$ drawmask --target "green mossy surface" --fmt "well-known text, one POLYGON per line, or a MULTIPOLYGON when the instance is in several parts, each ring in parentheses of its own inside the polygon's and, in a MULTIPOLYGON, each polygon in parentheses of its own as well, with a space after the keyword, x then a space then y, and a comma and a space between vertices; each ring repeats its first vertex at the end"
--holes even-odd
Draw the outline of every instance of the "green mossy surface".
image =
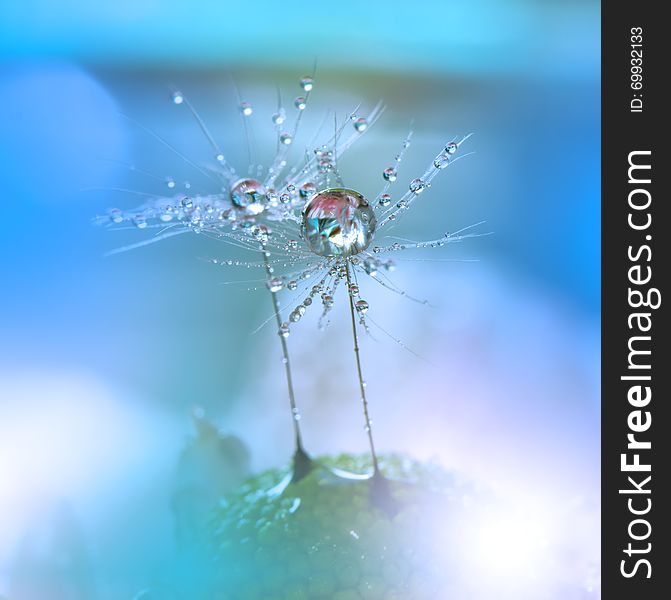
POLYGON ((371 471, 367 457, 341 455, 317 460, 315 468, 302 480, 286 485, 289 469, 272 469, 252 478, 221 502, 211 523, 216 561, 215 599, 220 600, 321 600, 390 600, 395 599, 414 600, 450 598, 449 587, 458 574, 452 571, 456 548, 451 546, 448 533, 456 528, 454 520, 464 519, 464 500, 470 489, 438 467, 422 465, 399 456, 383 456, 380 465, 388 484, 389 501, 383 505, 372 491, 372 480, 341 477, 334 468, 358 474, 371 471))

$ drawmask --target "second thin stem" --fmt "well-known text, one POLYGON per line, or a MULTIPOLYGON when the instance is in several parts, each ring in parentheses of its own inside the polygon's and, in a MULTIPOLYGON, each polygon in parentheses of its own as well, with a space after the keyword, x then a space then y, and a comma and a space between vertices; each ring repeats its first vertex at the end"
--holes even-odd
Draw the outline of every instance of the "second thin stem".
POLYGON ((349 301, 352 331, 357 369, 359 383, 366 431, 368 436, 374 471, 372 476, 376 477, 380 475, 377 457, 372 432, 372 423, 369 414, 366 393, 366 385, 362 373, 358 335, 356 321, 356 314, 352 289, 352 283, 350 271, 350 266, 348 263, 346 272, 347 290, 349 301))

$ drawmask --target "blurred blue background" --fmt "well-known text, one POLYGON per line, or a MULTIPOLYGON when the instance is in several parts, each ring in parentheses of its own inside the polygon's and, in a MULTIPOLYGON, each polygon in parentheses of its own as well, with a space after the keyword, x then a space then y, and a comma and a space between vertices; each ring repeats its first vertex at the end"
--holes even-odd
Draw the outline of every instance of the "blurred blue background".
MULTIPOLYGON (((196 404, 224 431, 237 436, 249 447, 253 470, 283 464, 291 454, 291 435, 273 327, 253 331, 271 315, 268 297, 223 282, 246 278, 245 273, 226 273, 197 258, 232 256, 231 250, 188 235, 106 259, 105 251, 148 237, 145 231, 112 232, 92 226, 92 218, 112 205, 129 210, 143 198, 112 189, 123 188, 154 194, 166 193, 164 177, 199 187, 198 175, 124 115, 156 131, 195 162, 211 161, 205 141, 188 115, 170 102, 171 85, 180 87, 197 107, 234 164, 244 169, 246 150, 233 82, 255 108, 257 144, 262 148, 279 86, 288 105, 299 90, 296 82, 317 63, 316 84, 303 128, 306 135, 317 127, 325 110, 371 109, 379 99, 388 107, 380 122, 341 160, 346 183, 373 196, 381 186, 381 171, 392 160, 414 118, 414 137, 399 178, 405 186, 453 135, 475 132, 466 149, 476 152, 443 173, 394 233, 425 240, 482 220, 494 235, 420 255, 425 258, 479 259, 475 262, 401 262, 393 276, 399 287, 436 305, 428 309, 371 286, 366 292, 374 318, 426 360, 417 359, 388 339, 363 340, 364 361, 379 447, 442 462, 506 493, 547 509, 556 525, 566 506, 579 513, 585 538, 567 542, 582 568, 555 578, 580 578, 581 590, 594 591, 585 574, 598 568, 600 225, 600 7, 598 2, 497 1, 385 3, 213 2, 118 1, 106 4, 68 0, 56 3, 35 0, 0 4, 0 173, 4 191, 0 243, 0 593, 17 600, 45 597, 36 580, 50 581, 50 598, 131 598, 158 578, 174 554, 170 498, 185 482, 177 460, 193 427, 189 415, 196 404), (68 588, 68 577, 50 566, 56 524, 67 522, 69 546, 80 548, 76 570, 89 574, 68 588), (159 177, 147 177, 123 165, 132 164, 159 177)), ((365 451, 345 316, 340 314, 325 335, 306 322, 291 337, 306 443, 312 452, 365 451)))

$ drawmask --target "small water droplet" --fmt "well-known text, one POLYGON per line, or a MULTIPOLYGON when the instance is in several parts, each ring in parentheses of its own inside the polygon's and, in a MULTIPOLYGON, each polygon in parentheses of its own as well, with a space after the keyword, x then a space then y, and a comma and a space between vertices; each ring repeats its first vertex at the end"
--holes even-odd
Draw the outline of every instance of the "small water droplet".
POLYGON ((175 187, 175 182, 173 178, 170 177, 166 179, 166 183, 167 187, 171 189, 175 187))
POLYGON ((109 211, 109 216, 110 220, 114 223, 121 223, 123 220, 123 216, 122 211, 116 208, 114 208, 109 211))
POLYGON ((309 76, 305 76, 301 79, 300 84, 301 88, 306 92, 312 91, 314 83, 313 78, 313 77, 309 76))
POLYGON ((364 131, 368 126, 368 122, 366 118, 364 117, 360 117, 355 120, 353 124, 356 131, 360 133, 364 131))
POLYGON ((280 327, 278 332, 282 337, 287 338, 289 335, 290 331, 289 324, 285 322, 286 323, 282 323, 280 327))
POLYGON ((292 137, 289 133, 285 132, 281 134, 279 138, 281 143, 285 145, 290 145, 293 141, 292 137))
POLYGON ((187 196, 186 196, 181 199, 180 203, 183 208, 191 208, 193 207, 193 203, 191 199, 187 196))
POLYGON ((446 151, 437 156, 434 160, 433 164, 435 168, 440 169, 447 167, 450 161, 450 158, 446 151))
POLYGON ((383 170, 383 178, 388 181, 392 182, 396 180, 397 178, 397 171, 393 167, 389 167, 383 170))
POLYGON ((380 196, 379 201, 379 205, 383 207, 388 207, 391 202, 391 197, 390 195, 385 193, 380 196))
POLYGON ((225 158, 223 154, 219 153, 221 154, 217 154, 216 159, 219 163, 223 163, 225 162, 225 158))
POLYGON ((322 301, 325 307, 329 307, 333 306, 334 301, 333 296, 327 294, 322 297, 322 301))
POLYGON ((369 305, 367 301, 363 300, 360 300, 356 302, 355 307, 358 312, 362 314, 364 314, 368 311, 369 307, 369 305))
POLYGON ((251 116, 253 112, 253 108, 251 104, 251 103, 244 101, 242 102, 241 102, 239 107, 241 112, 244 116, 251 116))
POLYGON ((420 194, 428 186, 421 178, 417 178, 412 180, 409 186, 410 191, 415 194, 420 194))
POLYGON ((306 107, 306 100, 304 97, 300 96, 295 98, 294 103, 295 107, 299 110, 304 110, 306 107))
POLYGON ((183 103, 184 102, 184 98, 181 92, 177 91, 175 91, 172 95, 172 99, 174 103, 174 104, 179 105, 183 103))
POLYGON ((299 192, 302 197, 306 198, 310 196, 316 192, 316 185, 311 182, 305 182, 301 187, 299 192))
POLYGON ((295 291, 297 289, 298 285, 296 281, 294 280, 290 280, 287 285, 287 289, 291 291, 295 291))
POLYGON ((363 266, 366 273, 372 276, 376 275, 378 267, 377 261, 370 259, 365 259, 363 266))
POLYGON ((279 111, 273 114, 271 118, 274 125, 279 125, 283 124, 286 118, 286 114, 284 110, 285 109, 280 109, 279 111))
POLYGON ((268 280, 267 282, 267 286, 270 291, 274 293, 281 291, 283 287, 283 281, 281 277, 276 277, 268 280))
POLYGON ((445 147, 445 152, 450 155, 455 154, 458 148, 458 144, 454 142, 449 142, 445 147))
POLYGON ((147 222, 144 216, 142 215, 136 215, 133 220, 134 225, 139 229, 143 229, 147 227, 147 222))

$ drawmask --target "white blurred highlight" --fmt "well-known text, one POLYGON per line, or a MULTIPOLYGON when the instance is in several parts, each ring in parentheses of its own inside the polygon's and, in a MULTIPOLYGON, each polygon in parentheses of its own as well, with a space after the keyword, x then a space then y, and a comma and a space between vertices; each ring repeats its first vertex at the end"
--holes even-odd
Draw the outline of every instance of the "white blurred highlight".
POLYGON ((29 536, 41 536, 55 505, 66 500, 84 521, 96 521, 109 510, 118 511, 121 489, 127 495, 129 486, 142 489, 142 480, 163 463, 172 467, 175 455, 166 450, 166 424, 159 414, 149 415, 125 402, 121 402, 114 391, 86 373, 50 371, 45 369, 18 373, 0 373, 0 513, 2 520, 0 531, 0 587, 9 568, 5 561, 10 561, 16 545, 29 536))

